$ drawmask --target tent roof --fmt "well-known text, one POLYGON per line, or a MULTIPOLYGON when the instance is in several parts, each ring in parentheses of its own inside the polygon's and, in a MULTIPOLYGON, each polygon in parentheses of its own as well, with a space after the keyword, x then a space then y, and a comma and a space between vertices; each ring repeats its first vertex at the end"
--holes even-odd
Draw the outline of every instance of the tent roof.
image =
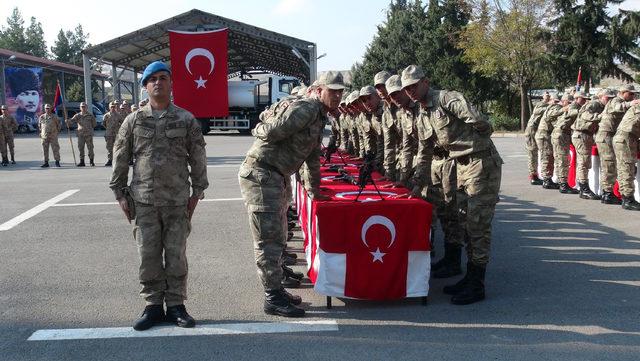
POLYGON ((170 62, 169 39, 168 30, 189 31, 211 30, 225 28, 229 28, 228 47, 228 60, 229 76, 235 76, 247 71, 258 70, 283 75, 298 77, 308 83, 310 78, 310 70, 305 61, 309 63, 316 62, 311 54, 315 54, 315 44, 310 42, 284 35, 195 9, 86 49, 82 53, 97 59, 139 72, 143 70, 145 66, 154 61, 160 60, 170 62), (300 59, 291 49, 296 48, 298 52, 305 60, 300 59))

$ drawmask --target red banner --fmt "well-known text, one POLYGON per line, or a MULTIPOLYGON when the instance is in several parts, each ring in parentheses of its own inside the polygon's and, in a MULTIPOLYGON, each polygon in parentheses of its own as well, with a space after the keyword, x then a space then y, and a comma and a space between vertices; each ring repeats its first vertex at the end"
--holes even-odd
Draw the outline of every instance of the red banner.
POLYGON ((228 86, 227 81, 228 69, 227 58, 228 40, 228 28, 214 31, 202 32, 183 32, 169 31, 174 103, 179 106, 191 112, 196 117, 220 117, 228 115, 228 86))

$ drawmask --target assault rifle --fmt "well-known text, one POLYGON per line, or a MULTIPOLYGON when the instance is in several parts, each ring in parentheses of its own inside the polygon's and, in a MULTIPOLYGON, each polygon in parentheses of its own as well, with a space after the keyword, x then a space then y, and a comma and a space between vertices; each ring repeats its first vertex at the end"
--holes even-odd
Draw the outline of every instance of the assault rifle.
POLYGON ((357 182, 355 184, 359 187, 359 191, 355 201, 359 201, 358 200, 367 184, 372 183, 381 200, 384 200, 384 198, 381 194, 372 176, 374 170, 376 165, 375 154, 371 152, 369 152, 365 155, 363 164, 360 166, 358 178, 357 182))

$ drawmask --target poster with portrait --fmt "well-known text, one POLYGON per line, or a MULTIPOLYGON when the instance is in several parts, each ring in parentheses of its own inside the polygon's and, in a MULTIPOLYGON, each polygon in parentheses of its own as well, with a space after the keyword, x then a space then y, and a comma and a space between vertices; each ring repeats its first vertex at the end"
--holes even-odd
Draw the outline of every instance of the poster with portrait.
POLYGON ((22 68, 6 67, 5 72, 6 86, 5 90, 7 106, 10 112, 15 118, 21 132, 37 130, 37 125, 38 117, 42 112, 42 103, 43 99, 42 84, 42 79, 43 73, 42 68, 22 68))

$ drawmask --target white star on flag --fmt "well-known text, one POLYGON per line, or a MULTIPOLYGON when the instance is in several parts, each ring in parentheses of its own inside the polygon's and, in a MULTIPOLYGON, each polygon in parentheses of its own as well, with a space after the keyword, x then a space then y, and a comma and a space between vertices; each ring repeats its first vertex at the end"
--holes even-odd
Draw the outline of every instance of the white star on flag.
POLYGON ((381 261, 379 262, 383 263, 383 256, 387 254, 385 253, 380 252, 379 246, 375 252, 370 252, 370 253, 373 257, 373 261, 371 262, 381 261))
POLYGON ((202 76, 200 76, 199 79, 194 80, 197 84, 197 88, 206 88, 205 84, 207 81, 207 80, 202 78, 202 76))

